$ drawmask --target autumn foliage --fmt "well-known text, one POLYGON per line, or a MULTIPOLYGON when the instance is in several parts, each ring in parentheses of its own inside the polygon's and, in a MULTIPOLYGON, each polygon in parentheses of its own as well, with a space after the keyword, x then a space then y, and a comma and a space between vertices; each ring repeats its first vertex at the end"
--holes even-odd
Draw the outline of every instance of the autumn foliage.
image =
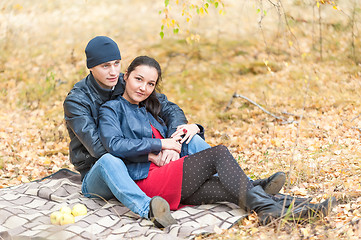
POLYGON ((243 169, 253 178, 264 178, 277 171, 283 171, 288 174, 286 185, 282 192, 294 195, 311 197, 317 202, 334 195, 339 203, 328 217, 319 221, 296 224, 281 221, 275 226, 260 227, 254 215, 230 229, 204 238, 215 239, 272 239, 277 238, 308 239, 357 239, 361 234, 361 76, 360 7, 357 1, 201 1, 202 9, 209 3, 204 14, 197 14, 197 7, 184 9, 191 19, 178 15, 187 1, 168 2, 166 8, 164 1, 58 1, 22 1, 0 1, 0 4, 0 184, 1 188, 24 183, 41 178, 63 168, 74 169, 68 158, 68 136, 63 119, 62 103, 67 93, 76 82, 86 76, 84 48, 89 39, 97 35, 108 35, 117 41, 121 50, 123 70, 136 55, 147 54, 160 61, 164 73, 162 89, 169 99, 183 108, 190 122, 201 123, 206 129, 206 139, 212 145, 223 144, 229 147, 243 169), (235 93, 246 97, 265 109, 270 113, 242 98, 231 98, 235 93), (174 12, 165 19, 164 10, 174 12), (160 28, 164 38, 159 37, 160 28))

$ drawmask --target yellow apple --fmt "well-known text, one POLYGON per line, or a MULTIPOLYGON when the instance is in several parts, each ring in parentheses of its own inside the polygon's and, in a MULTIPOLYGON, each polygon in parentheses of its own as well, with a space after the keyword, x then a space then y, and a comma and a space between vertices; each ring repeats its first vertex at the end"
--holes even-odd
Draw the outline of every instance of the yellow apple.
POLYGON ((61 219, 60 220, 60 225, 70 224, 75 222, 75 219, 73 215, 68 213, 64 213, 66 214, 63 214, 61 219))
POLYGON ((60 212, 63 214, 71 214, 71 210, 72 211, 70 207, 64 206, 62 208, 61 206, 60 212))
POLYGON ((72 212, 73 216, 77 216, 86 215, 87 213, 87 207, 83 204, 77 203, 79 204, 75 204, 73 207, 72 212))
POLYGON ((60 221, 63 215, 60 211, 56 211, 52 213, 51 212, 50 219, 52 224, 56 225, 60 224, 60 221))

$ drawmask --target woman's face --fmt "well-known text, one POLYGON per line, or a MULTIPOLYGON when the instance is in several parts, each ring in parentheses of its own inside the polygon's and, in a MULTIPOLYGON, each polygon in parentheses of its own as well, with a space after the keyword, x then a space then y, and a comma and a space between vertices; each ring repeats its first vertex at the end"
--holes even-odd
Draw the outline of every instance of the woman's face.
POLYGON ((125 91, 123 97, 131 103, 134 104, 138 104, 146 99, 151 95, 155 88, 157 81, 158 77, 158 73, 156 68, 145 65, 141 65, 137 67, 130 73, 127 72, 124 79, 126 83, 125 91))
POLYGON ((100 64, 90 69, 94 77, 97 82, 101 87, 106 89, 110 89, 116 85, 117 84, 121 68, 120 60, 113 60, 115 61, 111 61, 100 64))

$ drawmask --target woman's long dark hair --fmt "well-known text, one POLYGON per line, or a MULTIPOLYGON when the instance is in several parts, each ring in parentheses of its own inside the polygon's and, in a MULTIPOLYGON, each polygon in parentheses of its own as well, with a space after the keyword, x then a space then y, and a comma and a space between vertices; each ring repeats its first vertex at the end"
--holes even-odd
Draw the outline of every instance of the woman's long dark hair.
POLYGON ((159 117, 159 114, 161 110, 161 105, 156 95, 157 91, 158 93, 160 89, 160 82, 162 78, 161 75, 161 68, 158 62, 154 59, 150 57, 146 56, 138 56, 132 61, 127 70, 127 75, 126 77, 128 78, 131 72, 135 70, 136 67, 145 65, 156 69, 158 74, 158 78, 156 82, 155 88, 154 90, 148 98, 140 103, 141 106, 145 106, 146 110, 152 114, 152 115, 158 122, 163 123, 159 117))

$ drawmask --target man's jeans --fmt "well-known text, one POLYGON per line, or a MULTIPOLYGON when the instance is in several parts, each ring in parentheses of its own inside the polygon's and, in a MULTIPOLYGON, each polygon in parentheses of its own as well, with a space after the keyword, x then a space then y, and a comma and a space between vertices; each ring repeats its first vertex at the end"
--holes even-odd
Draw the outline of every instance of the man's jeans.
MULTIPOLYGON (((126 166, 122 160, 108 153, 100 158, 92 167, 90 171, 84 177, 82 185, 82 191, 85 197, 100 197, 107 200, 113 197, 117 198, 119 201, 135 213, 140 215, 141 217, 148 218, 150 198, 143 192, 129 176, 126 166)), ((183 153, 187 156, 211 147, 198 135, 195 135, 188 145, 188 153, 183 153)))

